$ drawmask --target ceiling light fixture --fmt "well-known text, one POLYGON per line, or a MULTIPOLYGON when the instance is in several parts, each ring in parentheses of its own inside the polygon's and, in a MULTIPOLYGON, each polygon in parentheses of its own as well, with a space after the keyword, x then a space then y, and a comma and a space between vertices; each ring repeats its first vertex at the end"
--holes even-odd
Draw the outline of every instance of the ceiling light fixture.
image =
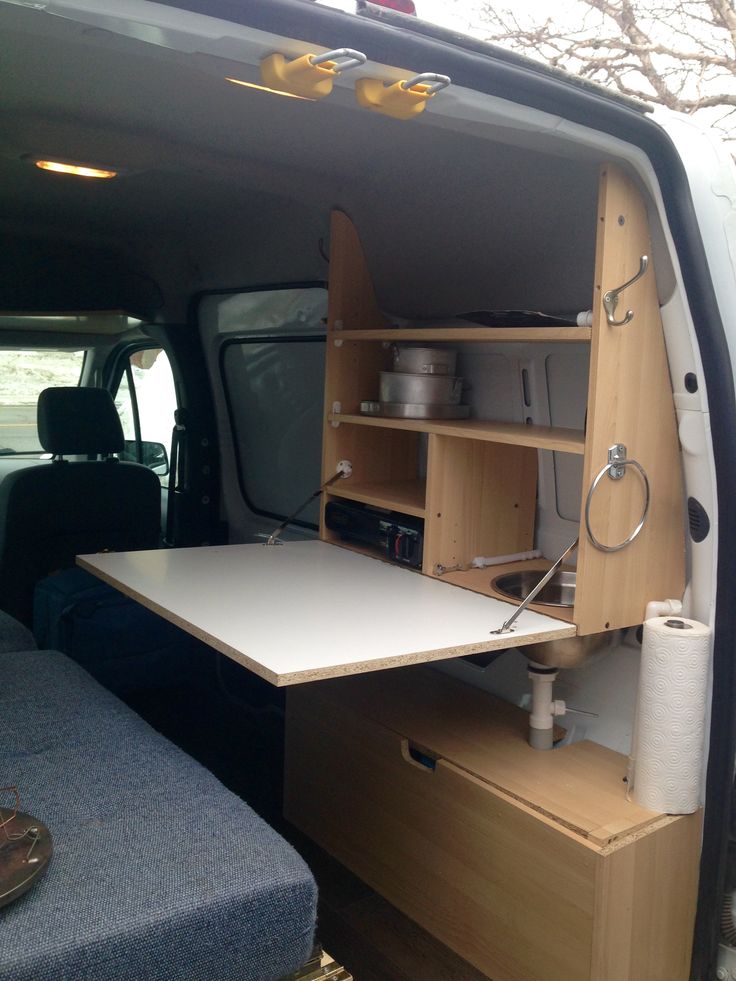
POLYGON ((230 77, 226 77, 226 80, 234 84, 245 87, 272 94, 289 98, 298 99, 305 101, 316 101, 315 99, 293 93, 278 90, 262 85, 245 81, 230 77))
POLYGON ((110 179, 118 176, 118 171, 114 170, 96 168, 88 166, 68 163, 53 160, 39 159, 34 160, 35 166, 42 170, 88 178, 105 179, 110 179))

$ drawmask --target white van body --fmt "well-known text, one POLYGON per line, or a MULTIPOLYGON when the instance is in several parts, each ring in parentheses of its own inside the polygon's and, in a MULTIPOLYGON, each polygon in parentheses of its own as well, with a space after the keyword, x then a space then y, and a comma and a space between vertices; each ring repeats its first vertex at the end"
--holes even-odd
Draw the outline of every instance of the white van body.
MULTIPOLYGON (((736 694, 733 658, 736 623, 730 591, 736 575, 736 527, 730 502, 736 477, 734 366, 736 362, 736 175, 732 157, 715 136, 684 116, 644 107, 465 38, 362 2, 356 15, 295 0, 267 3, 125 0, 2 0, 0 26, 7 45, 0 73, 0 215, 8 283, 0 304, 4 349, 82 345, 89 353, 81 382, 98 385, 112 378, 109 359, 127 346, 163 346, 171 356, 180 404, 196 416, 191 386, 207 392, 213 426, 200 434, 218 446, 197 479, 209 482, 189 512, 192 524, 175 545, 213 542, 218 528, 229 544, 260 542, 323 481, 318 450, 326 417, 306 413, 290 431, 290 402, 273 404, 272 429, 265 424, 256 387, 269 377, 266 361, 246 401, 247 371, 227 362, 234 345, 274 336, 292 316, 323 337, 327 303, 328 268, 330 212, 345 211, 358 232, 381 311, 399 329, 447 323, 468 327, 477 311, 538 311, 570 318, 592 309, 599 169, 610 161, 636 185, 646 207, 685 488, 681 525, 693 500, 710 528, 700 541, 687 534, 686 587, 681 596, 647 595, 646 601, 681 600, 683 616, 710 626, 713 636, 702 786, 704 817, 697 920, 693 923, 692 978, 716 976, 721 902, 734 884, 729 859, 736 694), (260 63, 275 51, 290 59, 343 47, 365 52, 365 63, 336 77, 328 100, 304 104, 231 85, 232 77, 258 85, 260 63), (416 118, 401 121, 368 111, 355 102, 356 77, 394 83, 423 70, 452 78, 416 118), (49 315, 70 310, 123 310, 138 322, 117 335, 25 329, 19 314, 49 315), (31 164, 42 157, 114 167, 121 172, 109 188, 78 189, 69 178, 37 173, 31 164), (83 265, 102 255, 92 275, 54 272, 65 249, 83 265), (115 284, 115 267, 125 270, 109 303, 100 298, 100 283, 115 284), (292 311, 281 290, 303 288, 292 311), (197 339, 177 353, 177 336, 188 332, 197 339), (249 477, 244 454, 265 462, 249 477), (189 357, 197 376, 177 376, 189 357)), ((588 344, 486 343, 461 348, 459 366, 479 418, 585 430, 588 344)), ((558 676, 554 695, 571 705, 562 746, 588 740, 626 756, 631 750, 642 641, 629 627, 612 633, 604 652, 558 676)), ((582 460, 540 449, 533 546, 552 561, 579 532, 582 460)), ((442 661, 440 672, 528 709, 530 701, 527 661, 511 648, 482 669, 463 658, 442 661)), ((316 372, 310 361, 303 378, 280 377, 300 406, 312 399, 316 372)), ((317 538, 317 509, 282 535, 287 542, 317 538)), ((724 946, 720 970, 732 969, 724 946)), ((615 976, 647 981, 635 972, 615 976)))

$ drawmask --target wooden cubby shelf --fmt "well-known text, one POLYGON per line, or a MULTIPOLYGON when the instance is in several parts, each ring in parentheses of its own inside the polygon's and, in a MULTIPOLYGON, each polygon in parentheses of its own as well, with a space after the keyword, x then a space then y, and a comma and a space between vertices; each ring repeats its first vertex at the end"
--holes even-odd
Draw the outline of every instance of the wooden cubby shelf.
MULTIPOLYGON (((625 328, 608 323, 601 299, 605 292, 628 280, 639 266, 641 256, 652 254, 646 203, 632 180, 615 166, 604 165, 600 173, 594 276, 591 288, 592 327, 552 326, 489 327, 469 324, 410 327, 391 326, 378 302, 357 230, 344 212, 332 213, 322 479, 329 480, 341 460, 352 461, 353 477, 333 489, 335 495, 424 519, 422 573, 434 577, 438 568, 457 571, 441 575, 442 581, 496 599, 490 587, 491 573, 468 569, 475 556, 514 556, 547 541, 538 523, 544 514, 537 506, 540 464, 548 465, 541 451, 576 455, 575 480, 581 482, 574 610, 543 610, 573 623, 580 637, 642 623, 650 598, 683 595, 685 583, 684 496, 677 428, 654 267, 626 291, 626 307, 635 312, 625 328), (378 400, 381 372, 392 370, 394 342, 449 345, 463 350, 460 374, 469 375, 473 415, 520 416, 510 387, 506 392, 509 407, 495 408, 502 391, 482 393, 483 377, 493 384, 493 366, 482 360, 502 353, 482 351, 479 344, 527 344, 535 364, 541 364, 555 343, 589 345, 589 355, 568 370, 587 374, 586 430, 479 419, 411 419, 359 414, 360 400, 378 400), (621 480, 603 480, 611 447, 620 444, 648 477, 652 502, 639 533, 628 541, 644 509, 644 482, 632 466, 621 480)), ((326 528, 323 516, 320 536, 331 543, 341 536, 326 528)), ((576 376, 576 399, 582 399, 582 385, 576 376)))
POLYGON ((466 420, 442 420, 391 418, 353 414, 333 414, 329 414, 329 423, 334 423, 428 433, 495 443, 509 444, 583 455, 585 447, 584 433, 576 430, 558 427, 533 426, 516 423, 496 422, 472 419, 466 420))
POLYGON ((506 343, 539 342, 562 343, 583 343, 590 342, 592 334, 592 327, 563 326, 559 327, 478 327, 356 329, 331 331, 331 338, 353 341, 461 343, 480 343, 499 342, 506 343))
POLYGON ((338 484, 333 484, 329 490, 330 495, 360 502, 377 507, 388 509, 423 518, 425 514, 425 482, 421 479, 391 482, 368 482, 354 483, 349 479, 338 484))

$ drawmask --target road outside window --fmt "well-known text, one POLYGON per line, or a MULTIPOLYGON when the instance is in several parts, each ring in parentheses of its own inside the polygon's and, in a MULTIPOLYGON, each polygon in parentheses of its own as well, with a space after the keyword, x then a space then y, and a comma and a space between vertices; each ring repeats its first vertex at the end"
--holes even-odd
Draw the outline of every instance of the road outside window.
POLYGON ((0 350, 0 455, 6 456, 18 454, 38 454, 44 452, 39 442, 36 421, 36 411, 38 398, 41 391, 49 387, 78 386, 84 361, 85 351, 31 350, 0 350))
MULTIPOLYGON (((129 370, 123 373, 115 398, 126 441, 132 445, 131 454, 135 457, 135 444, 138 440, 143 444, 157 444, 165 448, 167 460, 170 460, 174 415, 177 405, 173 375, 167 354, 160 348, 150 348, 135 352, 129 358, 129 370), (138 429, 136 429, 136 409, 138 429)), ((149 465, 157 472, 167 469, 159 464, 149 464, 145 454, 140 461, 149 465)), ((167 475, 161 472, 162 485, 167 486, 167 475)))

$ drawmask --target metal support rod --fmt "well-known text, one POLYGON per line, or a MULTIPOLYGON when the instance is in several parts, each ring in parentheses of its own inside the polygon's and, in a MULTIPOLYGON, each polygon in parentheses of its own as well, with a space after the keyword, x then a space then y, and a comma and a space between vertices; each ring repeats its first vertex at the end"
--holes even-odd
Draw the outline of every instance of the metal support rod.
POLYGON ((494 634, 501 634, 511 632, 515 621, 528 606, 532 603, 534 599, 555 573, 566 557, 578 546, 579 538, 576 538, 565 550, 555 562, 544 576, 530 592, 509 618, 503 623, 501 627, 490 632, 494 634))
POLYGON ((276 528, 264 544, 267 546, 273 546, 277 544, 284 544, 278 541, 279 537, 288 525, 292 523, 297 516, 303 512, 310 503, 321 495, 324 490, 339 479, 349 477, 352 473, 352 467, 348 460, 340 460, 336 473, 321 485, 314 493, 310 494, 304 502, 276 528))

